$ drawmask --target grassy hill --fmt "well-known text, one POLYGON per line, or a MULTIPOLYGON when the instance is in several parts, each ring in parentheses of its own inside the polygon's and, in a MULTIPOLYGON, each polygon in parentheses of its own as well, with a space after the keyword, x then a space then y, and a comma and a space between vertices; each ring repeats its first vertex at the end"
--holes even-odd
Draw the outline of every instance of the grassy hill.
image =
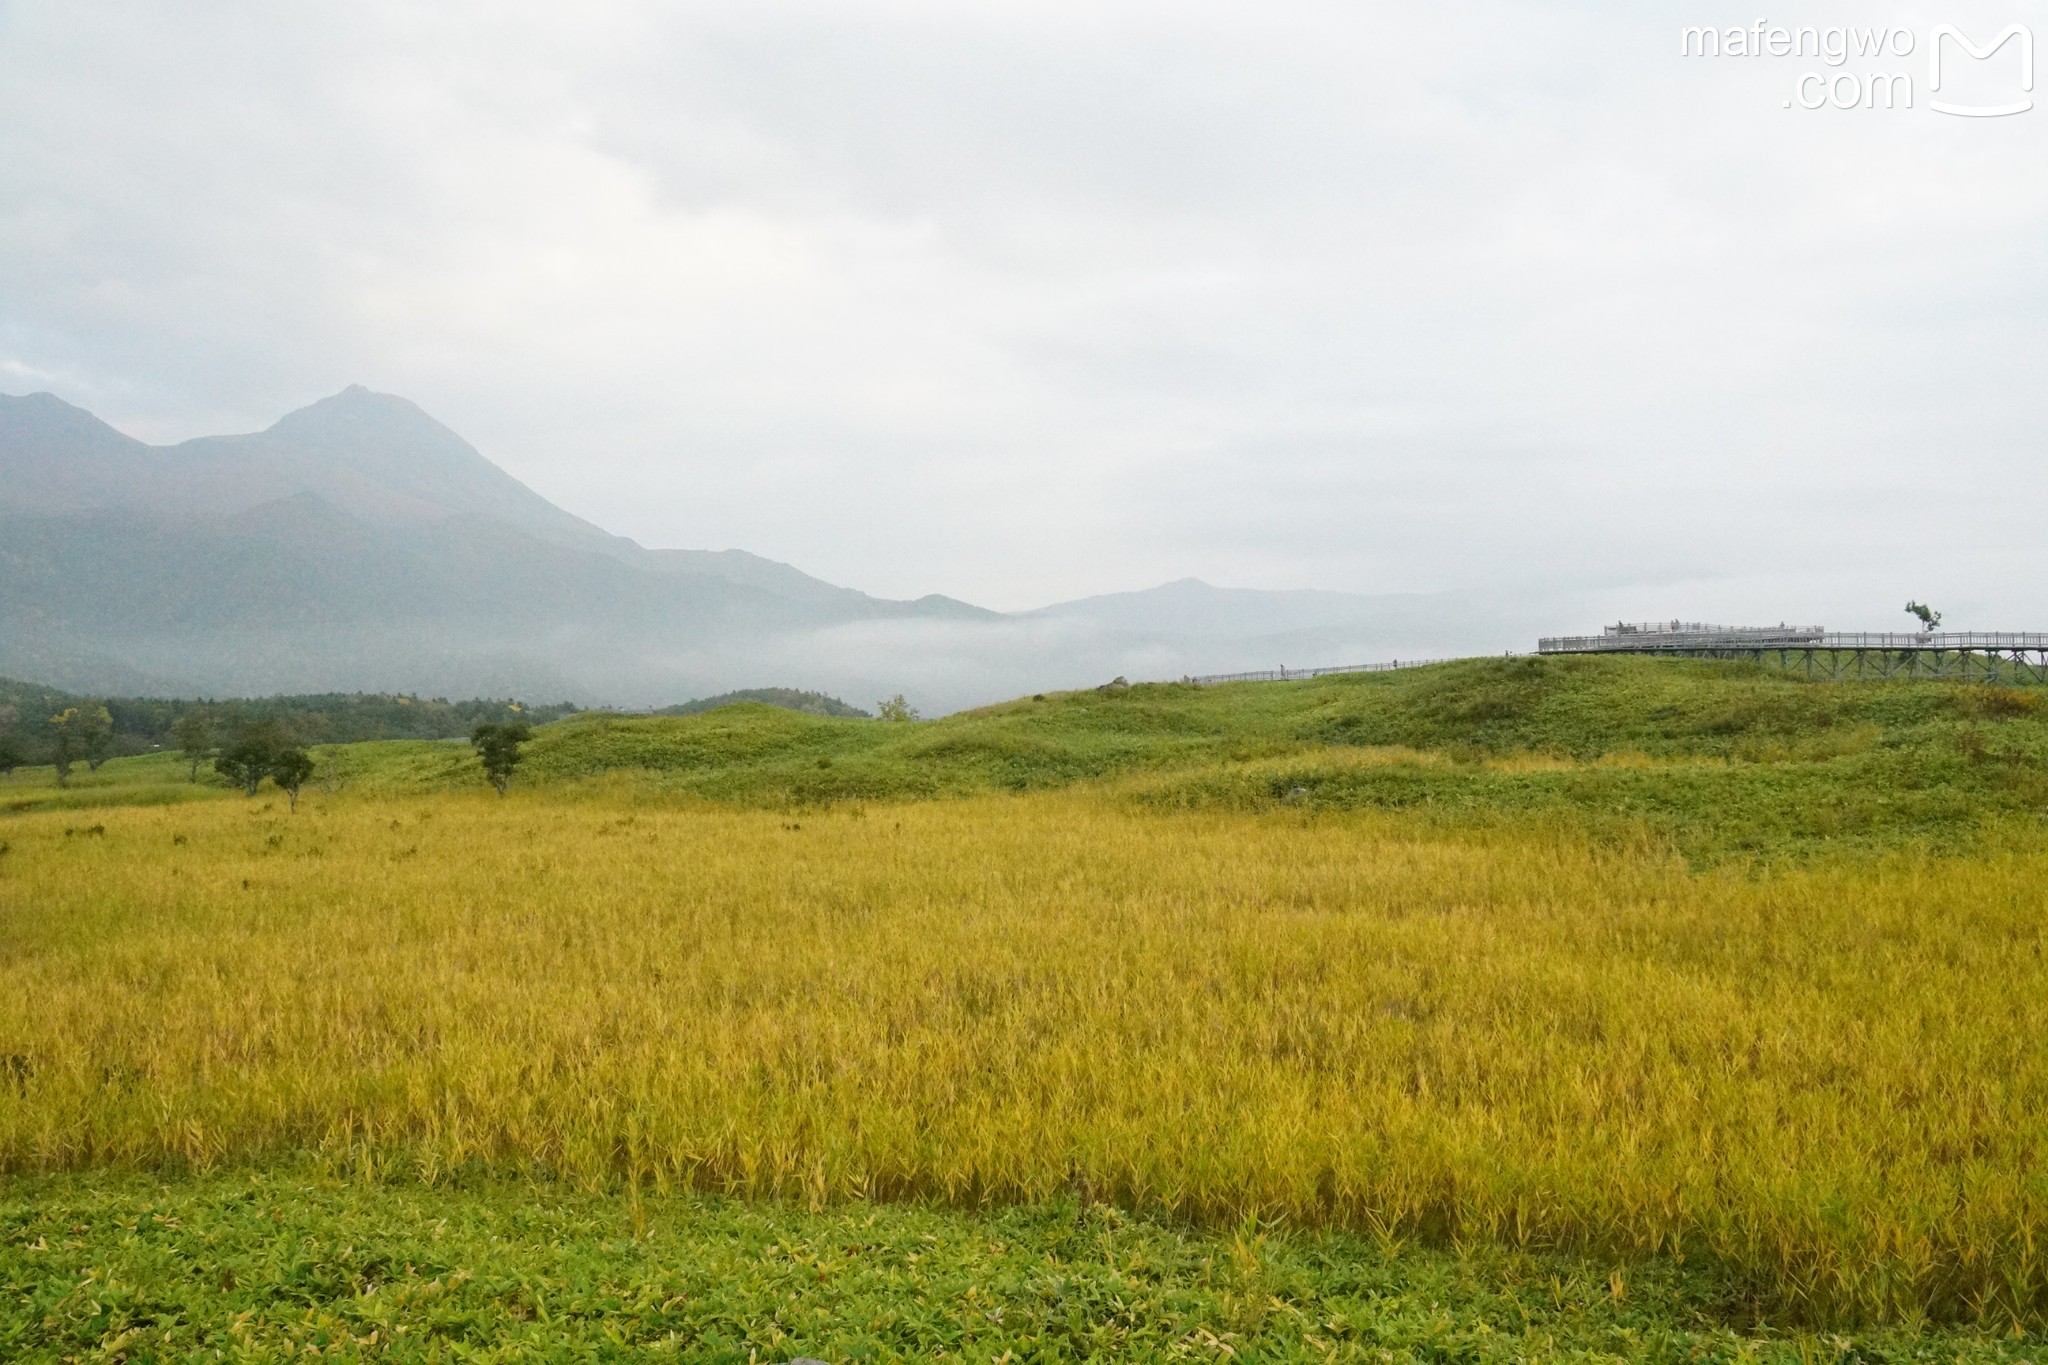
MULTIPOLYGON (((1042 791, 1083 783, 1109 784, 1125 799, 1161 809, 1401 810, 1446 827, 1548 821, 1617 841, 1667 847, 1698 865, 1754 856, 1801 856, 1824 848, 1957 847, 2048 814, 2048 714, 2041 691, 1920 681, 1811 683, 1747 664, 1597 656, 1475 660, 1386 673, 1210 687, 1158 683, 1036 696, 926 722, 885 723, 745 700, 686 716, 575 712, 537 730, 518 778, 521 786, 782 808, 1042 791)), ((318 788, 407 794, 472 789, 482 778, 462 736, 477 709, 504 705, 355 697, 235 704, 253 710, 282 706, 310 733, 411 722, 454 740, 335 744, 316 749, 318 788)), ((118 760, 60 793, 35 769, 0 785, 0 810, 203 798, 176 761, 162 757, 118 760)))
POLYGON ((697 699, 659 710, 656 714, 671 716, 697 715, 745 702, 757 702, 783 709, 818 715, 848 718, 871 718, 871 714, 840 699, 816 691, 772 687, 739 690, 697 699))
MULTIPOLYGON (((1612 837, 1660 840, 1696 860, 1794 852, 1829 844, 1880 846, 1961 841, 2002 820, 2036 818, 2048 805, 2048 717, 2041 692, 1929 682, 1809 683, 1746 664, 1613 657, 1477 660, 1388 673, 1212 687, 1155 683, 1026 698, 929 722, 885 724, 740 704, 685 718, 583 713, 539 730, 520 779, 549 786, 627 782, 644 795, 783 807, 1041 790, 1109 780, 1135 800, 1161 807, 1403 809, 1455 824, 1535 817, 1568 821, 1612 837)), ((390 744, 323 753, 331 779, 392 791, 463 788, 479 780, 466 750, 390 744)))

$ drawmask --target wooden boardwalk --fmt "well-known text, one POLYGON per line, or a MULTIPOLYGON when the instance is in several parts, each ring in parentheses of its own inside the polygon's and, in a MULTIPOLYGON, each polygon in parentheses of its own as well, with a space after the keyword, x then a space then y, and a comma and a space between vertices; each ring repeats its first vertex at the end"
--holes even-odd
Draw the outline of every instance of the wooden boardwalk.
POLYGON ((1817 627, 1720 628, 1673 622, 1670 629, 1640 626, 1610 627, 1599 636, 1555 637, 1539 639, 1538 654, 1641 653, 1681 657, 1739 659, 1768 664, 1815 679, 1937 678, 1981 682, 2048 684, 2048 632, 1945 632, 1887 633, 1829 632, 1817 627))
MULTIPOLYGON (((1538 640, 1538 655, 1595 654, 1638 654, 1754 661, 1818 680, 1926 678, 2048 686, 2048 632, 1953 632, 1883 633, 1829 632, 1820 627, 1723 627, 1677 622, 1610 627, 1598 636, 1546 637, 1538 640)), ((1373 673, 1462 661, 1451 657, 1297 669, 1285 668, 1184 677, 1181 681, 1198 685, 1301 680, 1331 675, 1373 673)))
POLYGON ((1244 672, 1183 677, 1180 681, 1200 685, 1249 682, 1300 680, 1330 675, 1384 672, 1459 661, 1451 658, 1396 660, 1365 664, 1298 669, 1281 668, 1244 672))

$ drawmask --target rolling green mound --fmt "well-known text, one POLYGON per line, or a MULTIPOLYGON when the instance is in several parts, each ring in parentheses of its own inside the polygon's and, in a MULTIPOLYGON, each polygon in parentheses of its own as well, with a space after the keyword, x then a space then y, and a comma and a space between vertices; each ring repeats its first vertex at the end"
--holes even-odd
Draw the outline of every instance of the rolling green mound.
MULTIPOLYGON (((818 715, 748 701, 693 715, 578 714, 537 729, 516 785, 555 788, 629 785, 648 796, 788 807, 1042 790, 1086 782, 1111 782, 1132 799, 1163 807, 1411 810, 1453 825, 1539 818, 1594 828, 1602 837, 1662 841, 1696 862, 1827 846, 1958 842, 2048 811, 2048 717, 2039 691, 1922 681, 1813 683, 1742 663, 1593 656, 1471 660, 1393 672, 1235 685, 1145 684, 1030 697, 926 722, 893 723, 818 715)), ((427 791, 480 787, 482 778, 465 743, 400 741, 322 747, 315 785, 330 791, 427 791)), ((61 798, 33 773, 0 787, 0 807, 175 799, 176 765, 141 759, 117 762, 61 798)))
POLYGON ((815 691, 776 687, 737 690, 699 699, 661 709, 658 714, 669 716, 697 715, 744 702, 759 702, 789 710, 817 715, 850 718, 871 718, 871 713, 851 705, 839 698, 815 691))
MULTIPOLYGON (((1604 836, 1661 839, 1696 860, 1809 849, 1824 844, 1962 840, 2002 817, 2035 818, 2048 804, 2048 723, 2037 692, 1926 682, 1812 684, 1744 664, 1614 657, 1479 660, 1387 673, 1211 687, 1161 683, 1024 699, 927 723, 891 725, 814 717, 743 705, 688 719, 581 716, 541 730, 524 777, 548 784, 629 773, 655 790, 758 805, 921 799, 990 790, 1031 791, 1091 780, 1123 779, 1137 800, 1164 806, 1414 810, 1454 824, 1542 817, 1595 826, 1604 836)), ((459 754, 444 780, 474 782, 459 754)))

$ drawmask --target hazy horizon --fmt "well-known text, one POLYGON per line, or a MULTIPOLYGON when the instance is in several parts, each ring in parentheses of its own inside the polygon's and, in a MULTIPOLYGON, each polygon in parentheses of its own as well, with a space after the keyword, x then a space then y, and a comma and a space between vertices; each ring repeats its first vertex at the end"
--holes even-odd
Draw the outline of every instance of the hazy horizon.
POLYGON ((55 396, 0 397, 0 674, 91 693, 234 695, 347 691, 566 698, 587 705, 659 706, 745 687, 799 686, 867 700, 901 694, 935 714, 1040 691, 1248 670, 1440 657, 1525 646, 1543 613, 1540 599, 1216 589, 1196 579, 1003 614, 941 596, 877 599, 744 551, 650 550, 561 510, 507 474, 453 430, 407 399, 353 386, 251 433, 199 437, 173 446, 144 445, 55 396))

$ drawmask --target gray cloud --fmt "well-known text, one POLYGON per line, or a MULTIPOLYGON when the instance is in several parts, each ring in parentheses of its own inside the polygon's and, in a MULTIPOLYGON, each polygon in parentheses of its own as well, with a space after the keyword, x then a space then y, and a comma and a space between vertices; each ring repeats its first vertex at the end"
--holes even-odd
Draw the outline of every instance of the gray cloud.
MULTIPOLYGON (((78 5, 0 0, 0 391, 48 388, 151 440, 257 425, 352 380, 409 395, 564 507, 652 545, 741 546, 881 594, 943 592, 1008 608, 1190 575, 1247 586, 1556 595, 1579 610, 1889 624, 1907 593, 1939 599, 1958 623, 2014 627, 2048 622, 2031 512, 2048 492, 2042 450, 2048 109, 1992 121, 1914 111, 1785 111, 1792 62, 1680 59, 1681 23, 1751 24, 1727 5, 1511 4, 803 4, 78 5)), ((2041 5, 1967 2, 1873 15, 1804 4, 1782 23, 2042 24, 2041 5)))

